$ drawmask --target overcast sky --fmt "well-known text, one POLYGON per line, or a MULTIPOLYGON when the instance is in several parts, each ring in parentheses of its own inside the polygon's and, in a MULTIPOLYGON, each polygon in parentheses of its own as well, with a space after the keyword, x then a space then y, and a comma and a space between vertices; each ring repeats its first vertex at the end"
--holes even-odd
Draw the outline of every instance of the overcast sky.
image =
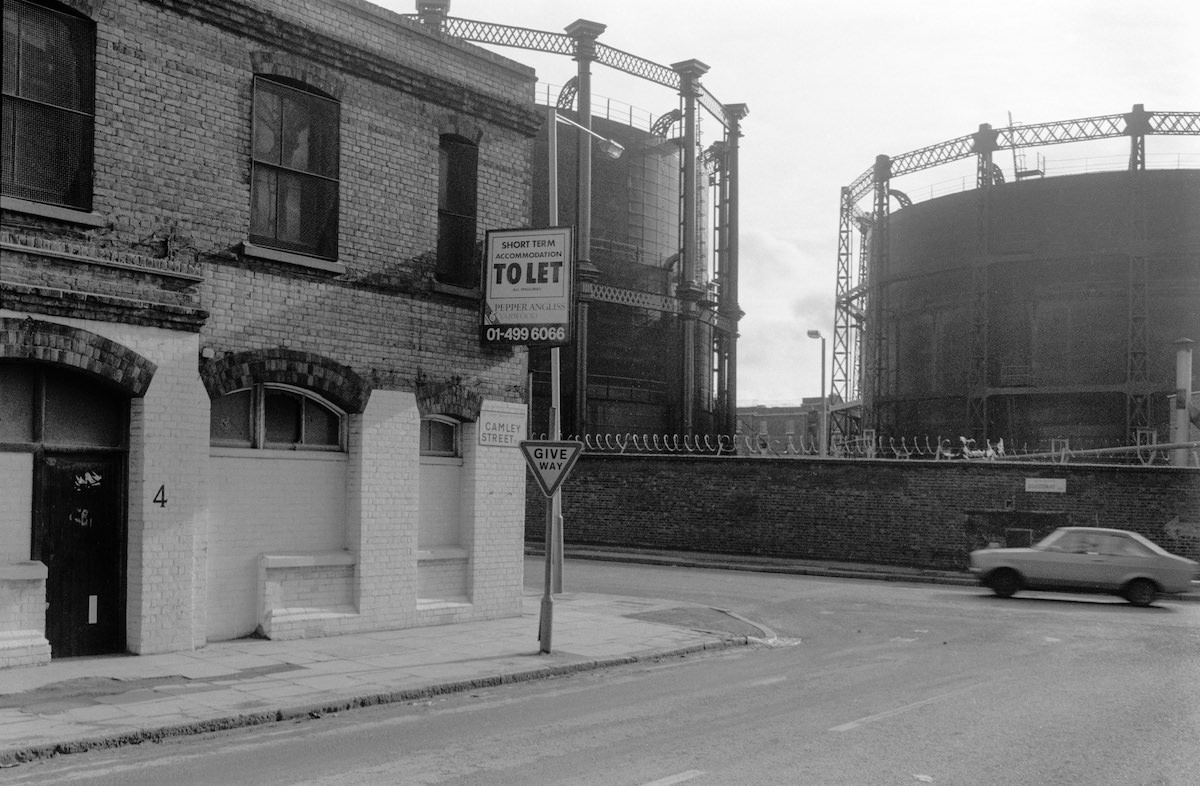
MULTIPOLYGON (((832 347, 840 190, 869 168, 878 154, 897 155, 972 133, 982 124, 1041 123, 1123 113, 1139 102, 1149 111, 1200 111, 1200 4, 1192 0, 1009 0, 1000 4, 963 0, 721 0, 451 0, 450 16, 561 33, 578 18, 607 25, 599 42, 663 65, 696 58, 711 68, 701 82, 720 102, 748 104, 740 150, 740 275, 739 404, 790 404, 820 393, 820 342, 806 337, 807 329, 821 329, 832 347)), ((593 98, 614 98, 657 116, 678 105, 673 91, 599 65, 593 67, 593 98)), ((1123 167, 1130 145, 1122 139, 1042 148, 1048 174, 1123 167)), ((973 185, 974 161, 940 167, 892 183, 918 201, 973 185)), ((1146 142, 1148 165, 1200 168, 1200 138, 1152 136, 1146 142)), ((539 81, 561 86, 576 72, 573 60, 518 49, 491 48, 537 69, 539 81)), ((402 13, 415 13, 416 0, 378 0, 378 4, 402 13)), ((1011 180, 1011 152, 995 156, 1011 180)))

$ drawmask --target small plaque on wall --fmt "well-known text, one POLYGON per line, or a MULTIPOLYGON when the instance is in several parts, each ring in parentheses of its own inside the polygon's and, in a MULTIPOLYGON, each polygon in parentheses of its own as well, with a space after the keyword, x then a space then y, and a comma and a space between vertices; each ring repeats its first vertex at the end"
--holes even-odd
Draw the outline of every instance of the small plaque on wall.
POLYGON ((525 440, 526 414, 509 413, 484 410, 480 412, 478 423, 478 441, 481 446, 495 446, 518 447, 520 442, 525 440))

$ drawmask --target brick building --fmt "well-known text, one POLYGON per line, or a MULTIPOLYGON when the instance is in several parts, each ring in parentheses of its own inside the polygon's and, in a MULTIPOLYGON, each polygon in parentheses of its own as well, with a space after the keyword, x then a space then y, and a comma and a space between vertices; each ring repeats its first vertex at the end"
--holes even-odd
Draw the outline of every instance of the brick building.
POLYGON ((529 225, 531 144, 542 118, 533 105, 533 70, 359 0, 4 0, 2 256, 0 260, 0 498, 0 667, 70 655, 177 651, 256 633, 282 639, 514 615, 520 611, 525 467, 515 446, 485 445, 479 434, 489 424, 524 425, 526 352, 479 345, 478 245, 487 229, 529 225))
POLYGON ((804 397, 800 405, 782 406, 750 405, 737 407, 736 451, 743 454, 788 455, 815 454, 819 452, 821 429, 822 397, 804 397))

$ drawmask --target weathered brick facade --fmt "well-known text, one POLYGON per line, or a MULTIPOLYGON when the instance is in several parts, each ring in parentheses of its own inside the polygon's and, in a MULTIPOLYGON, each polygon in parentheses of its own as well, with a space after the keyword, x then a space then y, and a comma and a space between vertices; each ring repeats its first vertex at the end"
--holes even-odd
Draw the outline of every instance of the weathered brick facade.
POLYGON ((44 627, 46 568, 29 556, 50 505, 39 490, 47 456, 96 455, 119 461, 123 649, 139 653, 181 650, 256 631, 285 638, 517 614, 521 603, 524 466, 517 449, 477 445, 477 420, 525 412, 526 355, 523 349, 486 349, 480 346, 478 292, 438 283, 439 139, 448 133, 478 146, 476 231, 529 225, 532 139, 542 119, 533 104, 533 70, 480 48, 442 36, 362 0, 37 0, 21 7, 86 19, 96 33, 91 210, 16 197, 5 187, 0 245, 0 373, 15 386, 61 370, 82 391, 104 389, 129 401, 120 441, 95 447, 38 430, 0 429, 1 493, 26 505, 0 519, 0 666, 40 662, 51 656, 44 627), (276 78, 322 95, 338 104, 337 238, 334 258, 319 258, 250 242, 255 76, 276 78), (243 389, 261 397, 263 385, 312 397, 341 418, 341 448, 314 452, 210 443, 212 403, 243 389), (427 416, 444 416, 458 426, 458 452, 440 492, 457 494, 457 540, 451 547, 423 548, 418 535, 422 518, 420 423, 427 416))
MULTIPOLYGON (((968 551, 995 542, 1040 536, 1053 527, 1068 525, 1114 527, 1139 531, 1169 550, 1192 559, 1200 559, 1200 470, 1191 468, 952 461, 890 461, 691 457, 649 457, 584 455, 562 487, 565 543, 911 565, 925 568, 966 569, 968 551), (1058 479, 1066 482, 1063 492, 1027 490, 1026 479, 1058 479)), ((532 485, 528 491, 526 538, 536 543, 544 537, 544 498, 532 485)))

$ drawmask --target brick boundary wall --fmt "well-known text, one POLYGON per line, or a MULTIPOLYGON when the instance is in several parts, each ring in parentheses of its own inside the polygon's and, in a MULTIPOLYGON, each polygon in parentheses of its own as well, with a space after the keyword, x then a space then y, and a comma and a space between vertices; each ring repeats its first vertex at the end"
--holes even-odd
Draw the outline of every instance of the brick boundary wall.
MULTIPOLYGON (((934 569, 965 569, 971 549, 1033 537, 1062 525, 1107 526, 1138 531, 1174 553, 1200 560, 1200 468, 966 462, 758 459, 676 456, 656 457, 584 455, 563 487, 564 537, 567 545, 613 546, 903 565, 934 569), (1066 492, 1026 491, 1026 479, 1065 479, 1066 492)), ((527 483, 526 541, 540 543, 544 540, 544 498, 535 483, 527 483)))

